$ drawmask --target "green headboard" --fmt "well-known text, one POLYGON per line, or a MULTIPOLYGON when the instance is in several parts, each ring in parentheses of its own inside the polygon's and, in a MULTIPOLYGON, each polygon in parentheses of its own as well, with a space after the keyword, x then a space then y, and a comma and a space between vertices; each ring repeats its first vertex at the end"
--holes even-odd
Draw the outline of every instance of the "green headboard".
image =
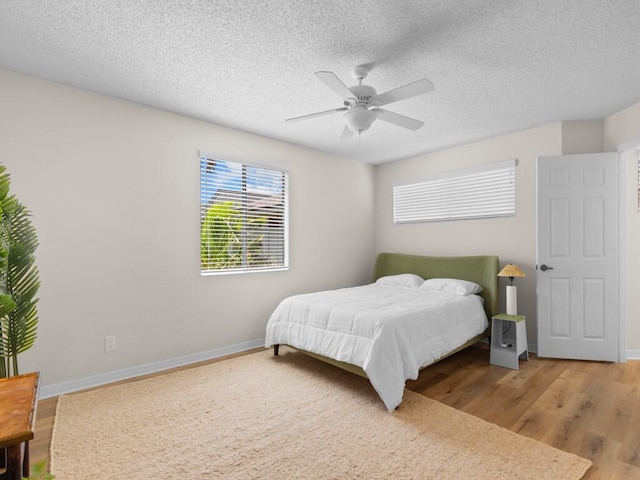
POLYGON ((484 298, 484 307, 489 319, 498 312, 498 284, 499 260, 498 256, 470 256, 448 257, 436 257, 412 255, 393 253, 378 253, 374 267, 373 282, 382 276, 406 273, 411 273, 419 275, 424 279, 435 278, 456 278, 471 281, 479 284, 483 289, 480 295, 484 298))

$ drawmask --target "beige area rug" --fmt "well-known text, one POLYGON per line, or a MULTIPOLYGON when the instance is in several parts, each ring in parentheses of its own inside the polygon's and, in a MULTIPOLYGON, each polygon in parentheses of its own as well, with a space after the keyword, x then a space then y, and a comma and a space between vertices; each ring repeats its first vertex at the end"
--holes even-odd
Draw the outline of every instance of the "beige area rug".
POLYGON ((405 390, 404 403, 393 413, 388 413, 368 381, 297 352, 286 350, 277 358, 266 351, 138 381, 61 397, 57 408, 51 448, 51 466, 57 480, 172 479, 447 479, 580 479, 590 466, 590 461, 521 436, 412 392, 405 390))

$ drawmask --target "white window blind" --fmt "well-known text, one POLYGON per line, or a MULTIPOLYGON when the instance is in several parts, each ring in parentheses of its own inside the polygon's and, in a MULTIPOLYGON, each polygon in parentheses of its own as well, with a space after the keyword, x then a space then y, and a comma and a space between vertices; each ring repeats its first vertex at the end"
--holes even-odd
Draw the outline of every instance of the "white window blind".
POLYGON ((201 273, 223 273, 274 270, 288 267, 288 210, 287 206, 288 174, 284 171, 252 165, 202 157, 200 174, 201 186, 200 204, 201 226, 201 273))
POLYGON ((432 177, 423 181, 394 186, 394 223, 405 223, 506 216, 515 215, 515 159, 495 164, 466 170, 452 172, 432 177))

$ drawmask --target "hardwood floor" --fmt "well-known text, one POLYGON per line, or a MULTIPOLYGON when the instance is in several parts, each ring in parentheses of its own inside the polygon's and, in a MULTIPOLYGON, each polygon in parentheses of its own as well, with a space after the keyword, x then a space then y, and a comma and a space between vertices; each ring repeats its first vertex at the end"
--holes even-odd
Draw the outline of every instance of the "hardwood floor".
POLYGON ((541 359, 532 354, 529 362, 520 361, 520 370, 510 370, 488 364, 488 346, 471 348, 422 371, 419 380, 408 382, 407 388, 520 434, 589 459, 594 463, 583 479, 640 479, 640 361, 631 361, 625 364, 541 359))
MULTIPOLYGON (((584 480, 621 480, 640 479, 640 361, 631 361, 625 364, 540 359, 532 354, 529 362, 520 361, 520 370, 512 370, 490 365, 488 346, 483 345, 469 348, 422 371, 418 380, 408 382, 407 388, 460 410, 523 435, 591 460, 593 465, 585 476, 584 480)), ((57 398, 39 401, 35 439, 31 443, 31 464, 48 459, 51 436, 57 398)))

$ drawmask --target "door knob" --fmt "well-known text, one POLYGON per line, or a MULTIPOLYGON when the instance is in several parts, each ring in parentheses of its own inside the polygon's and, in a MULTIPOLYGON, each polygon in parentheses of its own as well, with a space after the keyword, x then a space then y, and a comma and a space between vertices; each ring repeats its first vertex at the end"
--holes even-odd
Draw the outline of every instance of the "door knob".
POLYGON ((550 267, 544 264, 542 264, 540 268, 543 272, 549 270, 553 270, 553 267, 550 267))

